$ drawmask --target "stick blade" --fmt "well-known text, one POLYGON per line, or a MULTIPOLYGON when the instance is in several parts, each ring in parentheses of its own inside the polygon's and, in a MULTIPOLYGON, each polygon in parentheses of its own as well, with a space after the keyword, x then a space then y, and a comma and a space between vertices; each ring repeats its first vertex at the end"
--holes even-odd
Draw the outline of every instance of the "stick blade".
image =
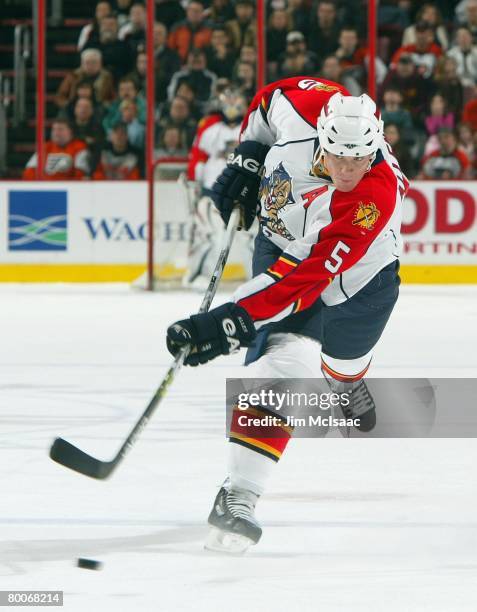
POLYGON ((108 477, 114 468, 114 462, 103 462, 91 456, 62 438, 57 438, 52 445, 50 451, 50 458, 54 461, 70 469, 95 479, 104 479, 108 477))

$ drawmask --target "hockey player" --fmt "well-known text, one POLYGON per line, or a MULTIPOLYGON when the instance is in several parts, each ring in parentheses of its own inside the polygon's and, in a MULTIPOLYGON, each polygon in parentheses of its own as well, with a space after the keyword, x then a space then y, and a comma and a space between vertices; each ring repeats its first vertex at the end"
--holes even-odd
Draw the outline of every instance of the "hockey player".
MULTIPOLYGON (((256 214, 256 198, 259 193, 261 231, 256 240, 254 255, 254 278, 237 289, 231 301, 209 311, 175 323, 167 331, 168 349, 174 354, 185 344, 193 346, 186 363, 196 366, 242 346, 249 347, 246 363, 254 362, 254 375, 258 378, 318 378, 322 371, 332 389, 350 391, 351 400, 347 408, 341 407, 346 416, 359 417, 360 429, 369 432, 375 425, 375 405, 363 379, 371 360, 373 350, 385 327, 398 296, 401 210, 408 183, 383 136, 383 125, 374 102, 366 95, 351 97, 343 87, 333 82, 297 76, 270 85, 257 93, 242 125, 241 142, 213 189, 215 200, 225 222, 237 203, 242 210, 242 226, 249 227, 256 214)), ((229 474, 217 496, 208 520, 212 528, 208 544, 209 548, 239 552, 259 540, 262 531, 254 515, 255 503, 263 492, 270 473, 283 452, 291 433, 279 424, 274 437, 260 434, 260 428, 245 436, 236 419, 232 418, 229 451, 229 474)))
MULTIPOLYGON (((221 239, 225 226, 211 198, 213 184, 226 166, 227 157, 233 152, 239 141, 241 123, 247 111, 246 98, 237 90, 227 87, 219 96, 219 110, 200 121, 190 154, 187 175, 189 191, 195 195, 193 232, 188 262, 188 271, 184 281, 185 285, 200 289, 207 287, 220 250, 221 239)), ((252 241, 250 236, 240 236, 242 249, 251 256, 252 241)))

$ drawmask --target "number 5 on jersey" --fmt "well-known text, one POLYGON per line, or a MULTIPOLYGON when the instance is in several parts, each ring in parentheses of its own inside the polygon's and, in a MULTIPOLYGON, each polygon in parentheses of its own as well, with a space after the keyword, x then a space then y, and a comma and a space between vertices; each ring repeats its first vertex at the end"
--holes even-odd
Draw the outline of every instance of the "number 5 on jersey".
POLYGON ((335 246, 331 254, 330 258, 325 261, 325 268, 333 274, 337 273, 343 262, 342 258, 339 253, 341 251, 348 254, 351 250, 349 246, 340 240, 335 246))

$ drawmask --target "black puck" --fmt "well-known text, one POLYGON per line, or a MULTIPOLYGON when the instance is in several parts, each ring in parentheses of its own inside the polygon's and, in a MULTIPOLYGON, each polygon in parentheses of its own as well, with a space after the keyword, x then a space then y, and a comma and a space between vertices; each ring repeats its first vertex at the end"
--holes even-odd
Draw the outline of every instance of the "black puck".
POLYGON ((83 558, 78 558, 77 562, 77 566, 80 568, 92 570, 96 570, 97 571, 102 569, 102 562, 91 559, 83 558))

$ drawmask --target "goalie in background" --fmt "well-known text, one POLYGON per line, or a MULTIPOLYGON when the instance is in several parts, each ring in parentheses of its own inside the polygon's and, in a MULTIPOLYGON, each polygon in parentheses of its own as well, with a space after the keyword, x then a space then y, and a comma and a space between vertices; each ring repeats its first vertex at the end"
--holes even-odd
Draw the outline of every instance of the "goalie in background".
MULTIPOLYGON (((226 166, 227 159, 238 144, 242 121, 247 111, 248 105, 245 96, 237 89, 227 87, 218 95, 218 110, 201 120, 189 155, 186 186, 192 214, 194 218, 188 260, 188 269, 183 281, 184 286, 200 290, 205 289, 208 285, 220 251, 222 235, 225 230, 225 225, 211 197, 213 184, 226 166)), ((244 265, 246 277, 250 279, 254 232, 240 232, 234 247, 240 251, 239 259, 244 265)))

